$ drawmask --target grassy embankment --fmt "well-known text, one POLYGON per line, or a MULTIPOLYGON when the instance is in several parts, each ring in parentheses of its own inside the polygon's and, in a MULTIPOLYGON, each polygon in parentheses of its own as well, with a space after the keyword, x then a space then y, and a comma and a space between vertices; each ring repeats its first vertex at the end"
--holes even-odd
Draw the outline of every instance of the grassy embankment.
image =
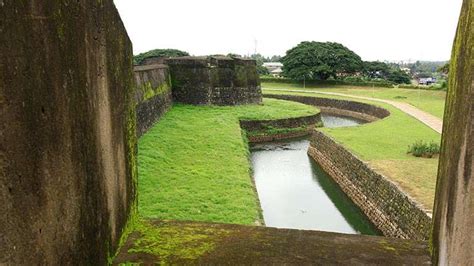
POLYGON ((139 177, 138 195, 139 199, 139 214, 144 217, 167 219, 221 222, 243 224, 253 224, 259 221, 261 216, 257 196, 252 182, 247 143, 244 139, 239 124, 239 119, 275 119, 310 115, 318 112, 317 108, 292 102, 266 99, 262 105, 253 105, 230 107, 176 105, 148 132, 140 138, 138 159, 139 177))
MULTIPOLYGON (((442 119, 444 112, 444 104, 446 96, 446 91, 427 90, 388 88, 343 86, 336 86, 332 87, 322 86, 306 86, 305 90, 310 90, 314 89, 319 91, 343 93, 352 95, 370 97, 403 102, 408 103, 437 117, 442 119)), ((263 83, 261 87, 271 89, 271 88, 288 89, 303 89, 303 85, 297 84, 271 83, 263 83)))
MULTIPOLYGON (((320 95, 311 93, 290 93, 264 90, 265 93, 293 94, 317 97, 324 97, 345 99, 369 103, 383 107, 387 109, 391 112, 390 116, 382 120, 360 126, 347 128, 336 128, 332 129, 326 128, 320 129, 335 139, 357 155, 363 160, 369 163, 373 168, 389 177, 395 182, 405 191, 423 205, 427 210, 431 210, 433 205, 437 171, 438 159, 434 159, 418 158, 411 155, 407 154, 408 146, 419 140, 423 140, 427 142, 434 141, 439 143, 440 139, 440 135, 414 118, 387 104, 362 100, 333 96, 320 95)), ((326 91, 343 91, 340 87, 335 89, 326 89, 326 91)), ((390 92, 378 91, 379 95, 389 95, 390 92)), ((373 96, 369 94, 362 94, 362 89, 358 95, 373 96)), ((431 94, 431 91, 421 92, 431 94)), ((387 90, 397 90, 395 89, 384 89, 387 90)))

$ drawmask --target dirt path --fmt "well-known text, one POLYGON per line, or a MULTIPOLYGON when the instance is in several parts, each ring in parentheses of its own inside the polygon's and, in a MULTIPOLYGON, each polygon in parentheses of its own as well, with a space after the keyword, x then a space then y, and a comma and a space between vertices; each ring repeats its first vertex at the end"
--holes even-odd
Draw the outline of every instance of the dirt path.
POLYGON ((409 104, 407 103, 400 102, 370 97, 358 96, 348 94, 331 92, 325 92, 314 90, 304 90, 282 89, 265 89, 268 90, 288 92, 296 92, 313 93, 318 94, 339 96, 374 101, 389 104, 404 112, 420 121, 437 132, 441 134, 443 124, 442 120, 409 104))

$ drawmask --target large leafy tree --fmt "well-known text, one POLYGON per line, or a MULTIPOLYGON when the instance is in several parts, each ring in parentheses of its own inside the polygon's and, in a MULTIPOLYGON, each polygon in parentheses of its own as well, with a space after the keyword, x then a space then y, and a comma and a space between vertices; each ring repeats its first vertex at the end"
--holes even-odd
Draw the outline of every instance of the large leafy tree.
POLYGON ((141 64, 144 59, 151 57, 173 57, 188 56, 189 54, 187 52, 175 49, 155 49, 142 53, 141 53, 133 57, 134 64, 137 65, 141 64))
POLYGON ((332 42, 302 42, 295 47, 287 51, 285 56, 282 59, 284 75, 290 78, 297 80, 309 79, 310 80, 325 80, 331 77, 336 78, 353 74, 363 70, 363 64, 361 59, 358 55, 341 44, 332 42))

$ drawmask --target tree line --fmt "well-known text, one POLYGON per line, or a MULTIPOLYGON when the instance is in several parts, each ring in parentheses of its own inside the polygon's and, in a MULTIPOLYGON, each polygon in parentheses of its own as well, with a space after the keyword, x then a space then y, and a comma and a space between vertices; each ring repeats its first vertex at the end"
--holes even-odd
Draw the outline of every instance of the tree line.
MULTIPOLYGON (((360 56, 340 43, 332 42, 326 42, 304 41, 287 51, 285 56, 282 57, 278 56, 266 57, 259 54, 254 54, 249 57, 257 61, 257 70, 259 74, 264 75, 269 74, 267 69, 263 67, 263 63, 268 62, 281 62, 283 65, 283 76, 295 80, 326 80, 330 79, 381 80, 386 80, 398 84, 411 83, 411 76, 405 72, 401 70, 399 66, 395 64, 388 64, 384 62, 374 61, 363 61, 360 56)), ((141 64, 145 58, 160 56, 165 57, 186 56, 190 54, 182 50, 171 49, 156 49, 134 56, 134 64, 141 64)), ((227 54, 230 56, 241 56, 236 54, 227 54)))
POLYGON ((306 41, 300 43, 295 47, 287 51, 285 56, 280 60, 283 65, 283 75, 294 80, 317 80, 340 79, 351 77, 355 77, 369 79, 381 79, 400 84, 411 82, 411 77, 397 66, 387 64, 387 63, 376 61, 363 61, 360 56, 343 45, 339 43, 331 42, 310 42, 306 41))

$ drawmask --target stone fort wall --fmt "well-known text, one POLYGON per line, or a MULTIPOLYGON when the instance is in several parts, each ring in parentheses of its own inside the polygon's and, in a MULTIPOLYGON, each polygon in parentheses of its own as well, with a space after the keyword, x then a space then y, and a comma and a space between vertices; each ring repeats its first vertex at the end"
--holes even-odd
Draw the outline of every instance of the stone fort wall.
POLYGON ((107 265, 109 254, 114 254, 129 216, 135 205, 136 173, 136 143, 132 75, 132 46, 121 20, 112 0, 54 1, 8 1, 1 1, 0 14, 0 74, 0 200, 2 207, 0 218, 0 265, 107 265))
POLYGON ((421 207, 404 193, 393 183, 383 176, 372 169, 365 163, 338 143, 321 132, 314 130, 311 136, 311 143, 308 153, 339 185, 341 188, 366 215, 371 221, 385 236, 419 240, 428 240, 431 228, 431 218, 423 211, 421 207))
POLYGON ((161 64, 137 66, 134 67, 135 93, 137 124, 137 136, 140 137, 149 129, 171 108, 172 102, 172 94, 171 83, 168 66, 161 64))
POLYGON ((210 57, 183 57, 171 58, 166 61, 170 69, 173 90, 173 99, 178 102, 189 104, 204 105, 210 104, 217 105, 260 104, 262 99, 260 83, 256 68, 256 64, 255 60, 236 58, 208 56, 210 57))

